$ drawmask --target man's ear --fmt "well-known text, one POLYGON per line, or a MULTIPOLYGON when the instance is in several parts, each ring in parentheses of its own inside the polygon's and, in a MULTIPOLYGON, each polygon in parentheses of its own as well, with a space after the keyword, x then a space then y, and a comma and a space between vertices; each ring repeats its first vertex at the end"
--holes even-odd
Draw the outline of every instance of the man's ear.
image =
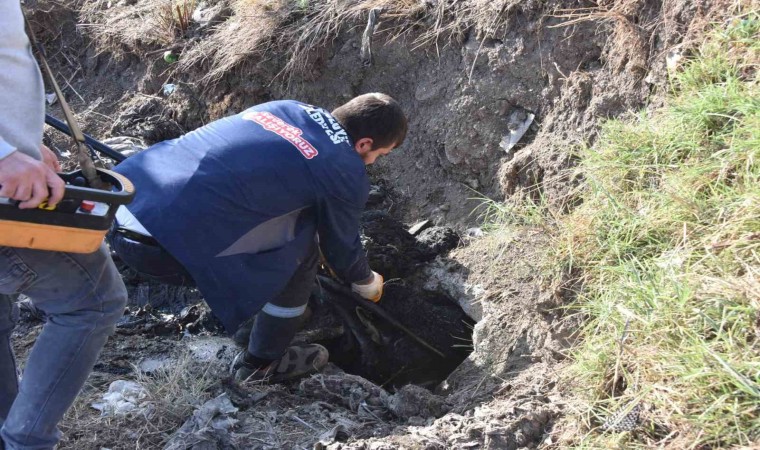
POLYGON ((364 155, 372 151, 373 147, 373 139, 366 137, 360 139, 355 142, 355 149, 360 155, 364 155))

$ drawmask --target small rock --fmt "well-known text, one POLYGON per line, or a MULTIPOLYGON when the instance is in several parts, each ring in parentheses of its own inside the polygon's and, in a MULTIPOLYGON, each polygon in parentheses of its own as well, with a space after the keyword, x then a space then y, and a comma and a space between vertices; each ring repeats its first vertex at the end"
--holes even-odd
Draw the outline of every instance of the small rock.
POLYGON ((407 422, 409 425, 414 426, 425 426, 427 422, 424 418, 418 416, 414 416, 410 418, 409 418, 407 422))
POLYGON ((435 226, 424 230, 416 237, 417 241, 436 255, 447 252, 457 247, 460 241, 459 235, 451 228, 440 226, 435 226))
POLYGON ((442 397, 438 396, 419 386, 415 385, 406 385, 388 399, 388 407, 393 414, 403 419, 409 420, 416 417, 422 421, 423 426, 425 422, 424 417, 439 417, 447 412, 447 408, 442 397))

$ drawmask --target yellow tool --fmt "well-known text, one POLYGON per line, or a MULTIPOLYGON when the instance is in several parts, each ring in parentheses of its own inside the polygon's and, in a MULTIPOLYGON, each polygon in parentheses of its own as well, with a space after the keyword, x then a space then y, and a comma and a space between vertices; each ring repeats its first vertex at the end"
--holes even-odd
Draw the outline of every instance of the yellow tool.
POLYGON ((59 175, 66 183, 64 197, 55 208, 50 208, 45 202, 36 209, 18 209, 18 201, 0 197, 0 246, 16 247, 77 253, 92 253, 99 247, 112 224, 119 206, 129 203, 134 195, 134 188, 131 182, 120 174, 104 169, 95 169, 101 181, 109 184, 114 188, 110 191, 89 188, 81 170, 59 175))

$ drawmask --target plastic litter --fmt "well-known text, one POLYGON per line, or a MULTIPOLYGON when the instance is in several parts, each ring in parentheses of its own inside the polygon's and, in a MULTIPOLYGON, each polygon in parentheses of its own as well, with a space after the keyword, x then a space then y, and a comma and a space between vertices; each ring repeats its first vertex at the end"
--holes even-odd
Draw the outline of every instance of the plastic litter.
POLYGON ((57 94, 55 93, 48 93, 45 95, 48 105, 54 105, 58 100, 57 94))
POLYGON ((195 410, 193 414, 174 434, 164 448, 164 450, 183 450, 191 448, 228 448, 231 442, 231 436, 230 429, 237 424, 238 420, 232 417, 238 410, 231 402, 226 393, 208 401, 195 410))
POLYGON ((112 148, 112 149, 121 153, 125 156, 129 157, 142 151, 148 146, 137 138, 125 136, 116 136, 102 141, 102 142, 112 148))
POLYGON ((133 381, 121 380, 116 380, 110 384, 108 392, 104 394, 101 402, 92 403, 92 407, 100 411, 102 416, 123 416, 132 413, 145 414, 150 412, 146 399, 149 396, 147 390, 141 385, 133 381))
POLYGON ((163 58, 165 62, 169 63, 173 63, 177 62, 178 58, 178 55, 174 53, 170 50, 168 50, 163 53, 163 58))
POLYGON ((314 450, 323 450, 327 449, 327 446, 345 438, 350 437, 350 434, 346 426, 342 424, 338 424, 331 429, 319 435, 319 440, 314 446, 314 450))
POLYGON ((509 131, 503 137, 499 144, 499 146, 508 154, 524 135, 527 131, 535 118, 534 114, 521 109, 517 109, 510 115, 507 126, 509 131))
POLYGON ((632 402, 620 408, 607 418, 601 427, 601 430, 618 433, 626 431, 632 431, 641 425, 641 417, 643 410, 642 403, 632 402))
POLYGON ((671 73, 675 72, 678 68, 683 56, 680 49, 675 49, 671 51, 666 55, 666 67, 668 72, 671 73))
POLYGON ((174 93, 176 89, 176 85, 174 84, 169 84, 171 83, 163 85, 163 95, 168 96, 174 93))

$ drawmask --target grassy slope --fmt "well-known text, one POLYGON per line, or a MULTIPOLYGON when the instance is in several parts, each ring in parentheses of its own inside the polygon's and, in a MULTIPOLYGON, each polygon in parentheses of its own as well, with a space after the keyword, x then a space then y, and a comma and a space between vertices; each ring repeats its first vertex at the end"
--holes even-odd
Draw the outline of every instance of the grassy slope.
POLYGON ((760 18, 757 12, 742 14, 710 35, 694 57, 674 76, 668 106, 652 113, 643 113, 634 121, 607 123, 598 146, 583 152, 580 159, 589 185, 582 207, 559 220, 553 263, 566 273, 583 273, 583 288, 574 307, 586 319, 582 342, 574 351, 574 364, 567 375, 573 380, 574 420, 582 422, 576 444, 583 448, 646 447, 659 443, 678 448, 728 447, 760 442, 760 100, 756 75, 760 46, 760 18), (640 404, 642 426, 634 432, 602 432, 605 420, 610 425, 640 404))

